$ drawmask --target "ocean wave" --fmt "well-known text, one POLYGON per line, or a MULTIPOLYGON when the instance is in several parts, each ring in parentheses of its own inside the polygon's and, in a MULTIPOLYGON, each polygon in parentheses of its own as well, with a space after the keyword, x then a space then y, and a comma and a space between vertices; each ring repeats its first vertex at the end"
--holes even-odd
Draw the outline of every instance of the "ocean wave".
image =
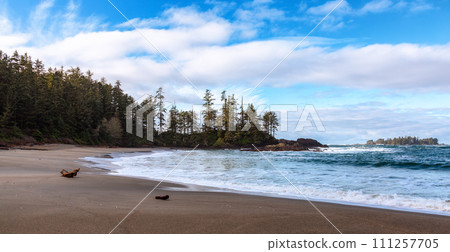
MULTIPOLYGON (((312 199, 391 208, 412 209, 423 211, 438 211, 450 214, 449 194, 441 189, 449 187, 448 171, 434 170, 436 165, 409 161, 411 154, 405 154, 396 161, 394 157, 401 156, 390 152, 376 151, 355 153, 350 156, 328 155, 323 153, 301 152, 291 152, 287 153, 273 152, 265 154, 299 189, 301 194, 293 187, 270 165, 257 153, 244 153, 233 150, 200 150, 192 153, 170 176, 169 180, 173 182, 213 187, 219 190, 228 190, 293 198, 302 197, 301 193, 312 199), (398 169, 394 167, 413 167, 413 170, 398 169), (435 167, 432 169, 417 169, 425 166, 435 167), (378 160, 382 156, 385 160, 378 160), (360 169, 365 167, 370 169, 360 169)), ((157 180, 163 179, 179 162, 183 158, 185 151, 168 150, 142 154, 122 154, 112 155, 112 158, 84 158, 96 167, 108 169, 116 175, 147 178, 157 180)), ((442 167, 450 165, 440 160, 442 167)))
MULTIPOLYGON (((409 209, 446 212, 450 215, 450 204, 444 199, 428 199, 395 194, 391 195, 385 194, 367 194, 361 191, 346 190, 338 190, 330 188, 319 188, 307 186, 296 185, 300 192, 290 185, 268 184, 263 185, 253 184, 244 184, 237 181, 230 180, 222 181, 202 179, 197 172, 194 177, 183 177, 171 176, 168 181, 179 183, 195 184, 196 185, 217 188, 218 191, 226 190, 266 195, 275 195, 288 198, 294 198, 315 200, 322 201, 331 201, 344 204, 348 203, 361 205, 403 209, 405 210, 409 209)), ((127 169, 115 174, 134 177, 145 177, 149 179, 163 179, 166 174, 156 174, 153 172, 150 174, 137 173, 127 169)))
POLYGON ((360 146, 358 147, 334 147, 324 148, 323 151, 325 153, 329 153, 344 154, 353 153, 372 152, 376 152, 393 153, 398 151, 397 149, 393 148, 374 147, 360 146))

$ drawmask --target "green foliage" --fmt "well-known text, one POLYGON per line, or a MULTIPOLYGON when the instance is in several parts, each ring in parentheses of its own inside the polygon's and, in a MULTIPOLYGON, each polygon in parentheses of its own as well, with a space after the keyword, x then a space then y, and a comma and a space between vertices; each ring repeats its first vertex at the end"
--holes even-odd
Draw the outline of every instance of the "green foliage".
POLYGON ((204 131, 210 131, 215 129, 215 128, 214 124, 217 117, 217 112, 213 107, 214 103, 213 101, 215 100, 210 90, 208 89, 207 88, 204 96, 203 99, 204 103, 203 104, 204 109, 202 112, 204 123, 203 127, 204 131))
POLYGON ((205 139, 204 144, 206 146, 213 146, 216 142, 218 138, 217 133, 218 132, 212 131, 208 131, 210 132, 205 132, 204 134, 205 136, 204 141, 205 139))
POLYGON ((215 142, 213 146, 216 147, 224 147, 225 145, 224 139, 219 137, 216 142, 215 142))
POLYGON ((275 133, 278 128, 279 124, 277 116, 274 112, 271 111, 267 111, 263 116, 263 125, 266 131, 268 131, 268 133, 274 137, 275 135, 275 133))
POLYGON ((166 109, 164 106, 164 100, 165 96, 162 94, 164 93, 162 89, 162 87, 160 87, 157 91, 155 96, 157 111, 158 112, 157 116, 158 118, 159 132, 162 132, 163 127, 165 124, 165 117, 166 109))
POLYGON ((12 129, 12 137, 19 138, 23 138, 24 136, 21 129, 16 126, 15 125, 12 129))
POLYGON ((35 130, 33 134, 32 133, 33 138, 39 142, 42 142, 44 138, 44 137, 40 130, 35 130))
MULTIPOLYGON (((20 143, 28 141, 72 143, 94 145, 149 146, 173 146, 192 147, 198 144, 203 147, 233 147, 248 146, 252 144, 270 144, 276 142, 274 135, 279 122, 274 113, 266 114, 262 118, 258 116, 252 117, 248 115, 257 113, 255 108, 251 103, 245 111, 242 100, 239 114, 235 95, 227 95, 225 91, 221 94, 222 109, 218 110, 214 109, 215 98, 210 90, 206 90, 203 100, 202 125, 196 125, 200 118, 192 111, 182 111, 173 106, 168 115, 164 105, 164 93, 161 87, 157 90, 155 96, 151 96, 137 107, 132 113, 136 118, 136 111, 140 108, 148 107, 142 117, 144 127, 151 127, 146 116, 155 111, 153 118, 147 118, 157 123, 159 134, 154 130, 154 143, 148 142, 145 138, 140 138, 126 132, 126 107, 135 101, 122 91, 120 80, 113 85, 104 79, 94 80, 90 71, 84 73, 78 68, 64 69, 50 68, 46 71, 43 64, 40 60, 32 61, 28 54, 20 55, 16 52, 10 57, 0 50, 0 138, 12 142, 20 143), (266 127, 268 132, 259 130, 260 125, 266 127), (169 129, 163 133, 164 126, 169 129)), ((137 128, 133 121, 133 129, 137 128)))
POLYGON ((7 133, 7 138, 25 139, 23 131, 38 141, 58 141, 58 139, 71 139, 80 144, 108 144, 113 139, 117 139, 117 128, 125 128, 125 109, 132 99, 121 90, 119 81, 113 86, 104 80, 94 80, 90 71, 84 73, 78 68, 72 68, 68 70, 51 68, 46 71, 42 63, 38 60, 33 62, 27 54, 21 56, 16 52, 10 57, 0 51, 0 129, 7 133), (108 121, 116 115, 120 119, 113 122, 105 133, 99 134, 98 129, 104 119, 108 121), (108 136, 113 128, 115 137, 108 136))
POLYGON ((0 140, 6 140, 7 136, 7 135, 4 130, 5 129, 0 129, 0 140))

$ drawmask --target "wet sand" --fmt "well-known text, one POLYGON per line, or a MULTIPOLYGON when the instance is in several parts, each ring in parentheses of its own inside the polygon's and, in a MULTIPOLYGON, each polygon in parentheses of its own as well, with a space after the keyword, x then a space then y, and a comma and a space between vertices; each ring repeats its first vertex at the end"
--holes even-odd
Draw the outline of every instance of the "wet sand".
MULTIPOLYGON (((152 151, 152 149, 81 147, 70 145, 44 145, 35 150, 0 150, 0 233, 109 233, 153 188, 158 182, 141 179, 107 175, 105 171, 84 167, 79 157, 94 156, 115 152, 152 151), (80 173, 74 179, 61 177, 59 173, 61 169, 71 170, 81 168, 80 173)), ((134 212, 115 229, 113 233, 324 233, 331 234, 339 232, 305 200, 298 200, 227 193, 182 190, 172 191, 167 187, 185 188, 184 186, 163 182, 134 212), (155 195, 170 194, 170 199, 166 201, 154 200, 155 195)), ((343 233, 450 233, 450 217, 444 216, 317 202, 313 204, 343 233)))

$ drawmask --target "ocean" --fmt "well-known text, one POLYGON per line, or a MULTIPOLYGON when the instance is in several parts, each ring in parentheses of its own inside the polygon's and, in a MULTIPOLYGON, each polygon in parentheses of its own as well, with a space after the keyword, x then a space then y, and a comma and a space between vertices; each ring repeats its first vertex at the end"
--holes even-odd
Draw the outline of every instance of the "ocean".
POLYGON ((195 188, 195 185, 204 186, 212 191, 227 191, 280 197, 306 199, 343 204, 357 205, 438 214, 450 215, 450 146, 331 146, 320 152, 254 152, 234 150, 194 150, 183 162, 179 163, 191 150, 157 150, 147 153, 120 153, 110 154, 112 158, 96 157, 84 157, 88 164, 98 168, 107 168, 112 175, 139 177, 162 181, 172 170, 166 181, 192 185, 188 188, 195 188))

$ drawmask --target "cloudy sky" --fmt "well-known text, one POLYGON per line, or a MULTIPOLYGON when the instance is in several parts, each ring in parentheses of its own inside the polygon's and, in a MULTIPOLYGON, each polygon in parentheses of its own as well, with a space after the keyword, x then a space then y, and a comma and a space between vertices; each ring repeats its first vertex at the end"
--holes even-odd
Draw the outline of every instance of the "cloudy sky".
POLYGON ((43 60, 47 67, 65 66, 91 70, 97 78, 105 77, 109 82, 122 81, 124 90, 136 98, 155 91, 161 85, 166 91, 167 100, 179 104, 201 104, 201 92, 208 88, 217 93, 224 89, 244 97, 245 101, 264 104, 289 104, 298 106, 298 112, 289 112, 287 132, 279 132, 277 136, 293 139, 300 137, 312 137, 329 144, 362 143, 369 139, 410 135, 439 138, 440 142, 450 143, 450 39, 450 0, 432 0, 304 1, 300 0, 284 1, 257 0, 253 1, 225 1, 207 0, 203 1, 71 0, 0 0, 0 50, 11 53, 15 50, 43 60), (305 127, 303 131, 294 131, 302 110, 308 104, 313 105, 326 130, 320 132, 314 127, 305 127), (315 29, 316 25, 337 6, 335 10, 315 29))

